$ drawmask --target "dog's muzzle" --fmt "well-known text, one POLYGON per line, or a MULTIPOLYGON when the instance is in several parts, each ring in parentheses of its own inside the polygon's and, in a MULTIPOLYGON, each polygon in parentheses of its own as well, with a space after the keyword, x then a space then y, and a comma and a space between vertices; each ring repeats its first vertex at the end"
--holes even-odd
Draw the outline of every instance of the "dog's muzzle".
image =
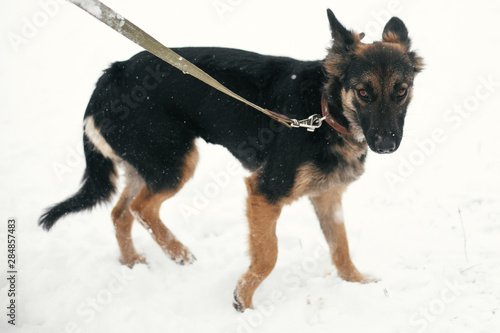
POLYGON ((378 135, 377 135, 373 146, 376 153, 383 154, 393 153, 397 148, 396 138, 394 137, 388 138, 384 138, 378 135))

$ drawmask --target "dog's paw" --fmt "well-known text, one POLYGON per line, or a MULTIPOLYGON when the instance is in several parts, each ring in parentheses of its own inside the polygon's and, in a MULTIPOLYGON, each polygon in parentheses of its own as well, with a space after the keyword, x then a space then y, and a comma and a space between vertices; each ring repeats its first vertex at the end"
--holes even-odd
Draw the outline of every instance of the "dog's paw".
POLYGON ((234 296, 233 303, 233 307, 239 312, 243 312, 249 307, 246 307, 240 299, 238 295, 238 287, 236 287, 233 294, 234 296))
POLYGON ((133 268, 136 264, 146 264, 147 262, 145 257, 137 254, 126 258, 122 257, 120 257, 120 263, 129 267, 129 268, 133 268))
POLYGON ((359 283, 365 284, 372 283, 376 283, 380 281, 380 279, 374 277, 368 276, 363 276, 363 278, 359 283))
POLYGON ((238 282, 233 294, 234 295, 233 306, 238 312, 243 312, 247 309, 253 309, 252 299, 253 291, 250 293, 246 287, 248 287, 246 280, 242 279, 238 282))
POLYGON ((348 271, 340 272, 339 271, 339 276, 344 280, 350 282, 354 282, 363 284, 374 283, 380 281, 377 279, 372 277, 366 276, 365 276, 359 272, 356 268, 353 269, 348 271))
POLYGON ((178 257, 172 257, 172 261, 173 260, 179 265, 188 265, 192 264, 197 260, 195 256, 191 253, 190 252, 186 254, 178 257))
POLYGON ((169 247, 171 248, 166 248, 165 251, 171 258, 174 262, 180 265, 188 265, 193 263, 196 261, 196 257, 183 245, 179 242, 173 246, 169 247))

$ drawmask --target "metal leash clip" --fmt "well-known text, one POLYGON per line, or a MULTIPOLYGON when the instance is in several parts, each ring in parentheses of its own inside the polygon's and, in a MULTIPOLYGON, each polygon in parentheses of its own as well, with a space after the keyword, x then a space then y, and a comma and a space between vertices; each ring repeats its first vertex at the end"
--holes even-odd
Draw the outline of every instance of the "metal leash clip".
POLYGON ((300 120, 292 119, 292 122, 291 127, 297 128, 302 127, 308 128, 307 129, 307 131, 314 132, 315 129, 319 128, 322 124, 323 120, 327 117, 322 117, 321 118, 319 114, 316 114, 312 115, 306 119, 300 120))

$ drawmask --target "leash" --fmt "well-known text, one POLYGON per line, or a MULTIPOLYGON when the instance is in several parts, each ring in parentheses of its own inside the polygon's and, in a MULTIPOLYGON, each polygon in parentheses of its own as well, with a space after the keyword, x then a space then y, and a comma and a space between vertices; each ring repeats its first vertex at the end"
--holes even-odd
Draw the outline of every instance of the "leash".
POLYGON ((290 128, 294 128, 303 127, 312 132, 322 125, 323 120, 327 120, 330 125, 333 120, 329 112, 326 116, 323 105, 322 107, 323 118, 315 114, 306 119, 300 120, 290 118, 285 115, 277 113, 261 107, 243 98, 226 87, 202 70, 170 49, 159 42, 151 36, 112 9, 97 0, 69 0, 69 1, 132 41, 184 73, 192 76, 235 99, 265 114, 271 118, 290 128))

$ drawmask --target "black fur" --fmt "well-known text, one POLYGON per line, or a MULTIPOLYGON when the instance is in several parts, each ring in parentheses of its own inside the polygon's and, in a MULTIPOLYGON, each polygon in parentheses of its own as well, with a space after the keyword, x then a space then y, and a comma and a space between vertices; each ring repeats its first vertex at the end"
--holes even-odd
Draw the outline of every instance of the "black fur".
MULTIPOLYGON (((139 173, 153 189, 158 190, 166 186, 175 186, 179 165, 171 165, 187 152, 194 138, 199 137, 210 143, 223 145, 251 171, 264 165, 262 172, 262 191, 275 200, 287 194, 291 188, 297 166, 312 159, 325 166, 334 167, 331 154, 324 151, 325 134, 332 138, 326 142, 337 140, 337 135, 325 127, 313 134, 303 130, 289 129, 251 108, 176 70, 148 52, 142 52, 127 62, 113 65, 123 67, 123 72, 115 74, 114 81, 122 84, 115 95, 106 95, 107 106, 87 109, 86 117, 93 114, 97 127, 108 121, 114 125, 102 134, 111 147, 121 156, 125 153, 124 159, 137 169, 139 173), (162 75, 162 79, 157 88, 148 92, 149 99, 131 107, 127 116, 113 113, 109 102, 119 98, 118 94, 140 84, 145 74, 144 68, 150 68, 162 75), (293 142, 302 142, 299 148, 293 142)), ((186 58, 240 95, 268 109, 301 119, 320 111, 320 95, 326 78, 320 61, 307 62, 281 57, 266 56, 238 50, 217 48, 184 48, 173 50, 186 58)), ((103 87, 99 85, 95 91, 102 91, 103 87)))
POLYGON ((383 34, 384 35, 390 32, 394 33, 398 38, 400 42, 404 44, 409 46, 410 42, 410 40, 408 36, 408 31, 402 20, 396 17, 394 17, 389 20, 384 29, 383 34))
POLYGON ((105 157, 98 151, 95 148, 85 135, 84 138, 84 150, 87 167, 82 181, 82 185, 79 191, 73 196, 47 210, 40 218, 39 224, 49 231, 56 221, 67 214, 89 209, 100 203, 107 201, 115 191, 115 187, 111 179, 117 175, 112 161, 105 157))
MULTIPOLYGON (((181 178, 183 158, 192 147, 194 138, 201 138, 210 143, 224 145, 248 170, 258 170, 258 191, 273 203, 289 196, 294 186, 298 168, 310 162, 325 175, 337 172, 345 186, 360 176, 357 164, 362 166, 366 156, 366 143, 360 143, 351 137, 341 135, 326 124, 312 133, 302 129, 289 129, 266 116, 172 67, 148 52, 141 52, 127 61, 114 63, 99 80, 85 113, 85 118, 92 117, 101 134, 117 156, 134 168, 153 192, 177 187, 181 178), (350 160, 345 152, 353 146, 359 150, 355 161, 350 160)), ((267 56, 245 51, 223 48, 180 48, 174 50, 238 94, 260 106, 301 120, 320 112, 321 93, 327 94, 332 114, 344 127, 354 126, 345 114, 341 91, 354 89, 353 82, 368 71, 375 70, 366 61, 375 61, 377 65, 406 70, 411 67, 402 55, 389 56, 390 51, 381 49, 379 54, 374 52, 366 60, 355 58, 352 54, 359 39, 338 22, 332 12, 328 12, 334 42, 326 61, 301 61, 285 57, 267 56), (352 66, 354 59, 360 66, 352 66)), ((86 137, 87 172, 82 188, 76 195, 51 209, 41 218, 40 223, 49 229, 57 219, 70 212, 76 212, 108 199, 114 188, 109 178, 114 171, 112 162, 90 148, 86 137)), ((371 131, 370 124, 362 123, 363 130, 371 131)), ((401 30, 396 21, 391 24, 401 30)), ((361 117, 365 122, 371 119, 361 117)))

